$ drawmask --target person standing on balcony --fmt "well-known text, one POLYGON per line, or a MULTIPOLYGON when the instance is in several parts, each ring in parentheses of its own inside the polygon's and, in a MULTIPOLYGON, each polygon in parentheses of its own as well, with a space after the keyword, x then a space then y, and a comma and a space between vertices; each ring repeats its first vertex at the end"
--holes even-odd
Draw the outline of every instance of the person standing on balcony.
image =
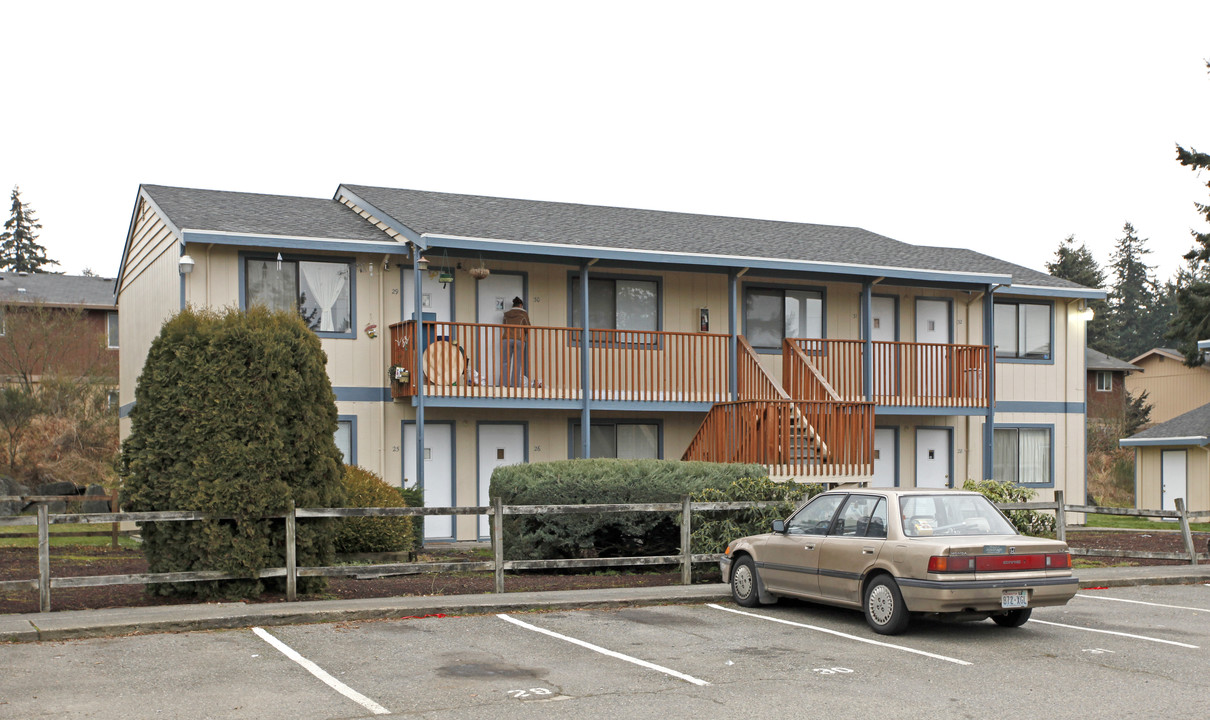
POLYGON ((529 374, 527 346, 528 328, 531 324, 529 316, 524 307, 524 301, 519 297, 514 297, 512 308, 504 313, 503 322, 506 326, 516 326, 504 328, 502 335, 502 358, 503 384, 515 386, 527 383, 529 374))

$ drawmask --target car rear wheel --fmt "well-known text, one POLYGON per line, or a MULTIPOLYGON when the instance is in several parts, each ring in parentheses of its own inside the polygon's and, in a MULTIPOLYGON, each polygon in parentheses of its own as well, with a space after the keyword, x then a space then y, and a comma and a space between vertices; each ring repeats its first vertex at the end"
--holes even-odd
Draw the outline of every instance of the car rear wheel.
POLYGON ((870 582, 866 590, 864 601, 864 611, 867 622, 874 631, 880 634, 891 635, 902 633, 907 627, 910 617, 897 584, 890 576, 881 575, 870 582))
POLYGON ((756 573, 754 563, 750 556, 744 555, 736 561, 731 573, 731 590, 734 601, 741 606, 750 608, 759 605, 759 596, 756 573))
POLYGON ((1006 613, 992 616, 992 620, 998 625, 1002 627, 1019 627, 1025 624, 1031 616, 1032 612, 1032 608, 1019 609, 1011 610, 1006 613))

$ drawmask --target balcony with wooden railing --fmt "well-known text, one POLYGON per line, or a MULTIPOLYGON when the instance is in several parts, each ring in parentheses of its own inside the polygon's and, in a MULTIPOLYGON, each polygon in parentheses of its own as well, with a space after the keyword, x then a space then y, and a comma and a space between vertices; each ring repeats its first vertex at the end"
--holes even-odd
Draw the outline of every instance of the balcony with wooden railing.
POLYGON ((423 322, 421 369, 417 372, 415 345, 417 338, 415 320, 391 325, 391 362, 398 375, 391 384, 393 398, 415 396, 422 377, 426 396, 448 398, 559 400, 582 400, 586 389, 591 401, 701 403, 713 403, 729 399, 728 374, 728 334, 590 329, 588 333, 589 375, 585 384, 581 364, 584 333, 580 328, 443 322, 423 322))
MULTIPOLYGON (((879 405, 931 407, 988 407, 990 395, 990 357, 987 346, 975 345, 875 341, 869 344, 872 350, 870 400, 879 405)), ((787 393, 794 399, 855 401, 866 399, 863 368, 866 342, 859 340, 815 339, 794 338, 783 341, 783 377, 787 393)))

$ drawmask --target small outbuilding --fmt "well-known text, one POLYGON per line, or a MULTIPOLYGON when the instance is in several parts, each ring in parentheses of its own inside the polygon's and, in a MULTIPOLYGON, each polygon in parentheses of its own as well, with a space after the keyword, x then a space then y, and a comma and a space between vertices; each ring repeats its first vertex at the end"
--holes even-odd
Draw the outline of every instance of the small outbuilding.
POLYGON ((1175 498, 1184 498, 1187 511, 1210 511, 1210 404, 1206 404, 1120 441, 1120 446, 1135 448, 1136 506, 1143 508, 1175 509, 1175 498))

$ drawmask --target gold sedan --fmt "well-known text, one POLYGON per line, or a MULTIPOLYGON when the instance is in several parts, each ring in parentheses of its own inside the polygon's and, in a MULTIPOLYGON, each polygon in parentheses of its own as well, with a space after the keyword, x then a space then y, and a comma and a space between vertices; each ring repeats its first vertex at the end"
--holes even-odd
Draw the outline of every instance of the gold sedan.
POLYGON ((1065 542, 1021 535, 995 505, 982 494, 967 491, 931 489, 847 489, 819 494, 785 521, 774 521, 772 533, 744 537, 730 543, 720 564, 724 582, 730 582, 734 601, 746 608, 776 602, 778 596, 791 596, 828 604, 863 609, 869 626, 882 635, 904 632, 912 614, 931 614, 961 620, 991 620, 1004 627, 1017 627, 1027 622, 1034 607, 1063 605, 1075 594, 1079 581, 1072 576, 1070 552, 1065 542))

